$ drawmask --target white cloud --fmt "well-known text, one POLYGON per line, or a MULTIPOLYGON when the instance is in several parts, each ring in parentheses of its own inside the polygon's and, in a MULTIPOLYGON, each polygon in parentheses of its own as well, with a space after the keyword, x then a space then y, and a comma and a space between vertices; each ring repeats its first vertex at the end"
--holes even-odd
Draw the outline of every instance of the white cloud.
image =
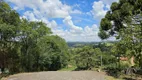
POLYGON ((51 22, 47 24, 49 27, 53 29, 53 28, 57 28, 58 26, 57 27, 58 23, 57 25, 56 21, 52 20, 51 22))
POLYGON ((95 19, 99 21, 103 18, 108 10, 109 10, 112 3, 113 2, 117 2, 120 0, 108 0, 110 1, 106 0, 100 0, 98 1, 94 1, 92 8, 93 8, 91 11, 92 14, 94 18, 95 19))
POLYGON ((86 15, 92 16, 91 12, 86 12, 86 15))
POLYGON ((71 7, 76 8, 80 8, 80 4, 75 4, 71 7))
POLYGON ((31 21, 38 21, 37 17, 36 19, 34 14, 35 13, 33 13, 30 11, 26 11, 24 14, 23 18, 25 18, 31 21))
POLYGON ((41 0, 37 0, 37 2, 33 2, 28 0, 24 0, 22 3, 23 4, 18 4, 22 2, 21 1, 22 0, 11 0, 9 1, 17 5, 15 9, 22 10, 20 9, 25 9, 25 7, 27 7, 33 10, 24 12, 23 16, 22 17, 27 19, 31 21, 42 21, 46 23, 48 27, 50 27, 52 29, 53 33, 60 36, 64 38, 68 41, 83 41, 81 40, 85 41, 85 39, 83 38, 87 37, 86 33, 85 31, 87 30, 82 30, 84 29, 80 27, 75 25, 72 20, 72 16, 71 18, 70 14, 82 14, 82 12, 78 10, 72 10, 71 7, 65 4, 63 4, 58 0, 48 0, 45 2, 44 2, 41 0), (48 22, 48 18, 64 18, 63 22, 71 29, 69 30, 58 29, 58 25, 55 20, 49 21, 48 22), (81 36, 81 35, 85 35, 86 36, 81 36))
POLYGON ((75 30, 70 29, 72 30, 61 30, 63 29, 57 30, 53 30, 54 34, 57 34, 63 38, 67 41, 77 41, 88 42, 101 41, 101 39, 97 36, 98 34, 98 30, 99 32, 98 26, 95 24, 91 26, 92 27, 87 26, 79 33, 73 31, 77 31, 75 30))
MULTIPOLYGON (((72 20, 71 14, 83 14, 83 12, 79 10, 72 8, 76 7, 80 8, 80 5, 78 4, 71 6, 64 4, 59 0, 45 0, 47 1, 39 0, 35 0, 37 1, 31 0, 7 0, 7 1, 12 3, 16 5, 14 8, 16 10, 26 10, 21 17, 25 18, 31 21, 42 21, 46 23, 48 27, 50 27, 52 29, 53 33, 60 36, 66 40, 67 41, 85 41, 83 42, 90 41, 88 42, 95 41, 100 41, 100 38, 98 36, 98 32, 99 30, 97 25, 87 26, 84 28, 75 25, 72 20), (61 28, 59 28, 57 22, 53 19, 55 18, 63 18, 63 23, 66 24, 67 27, 69 27, 69 30, 65 30, 61 28), (26 9, 26 8, 30 9, 28 12, 26 9), (53 20, 51 21, 47 20, 50 19, 49 18, 53 20)), ((104 10, 104 7, 107 8, 109 7, 111 1, 102 0, 100 1, 95 1, 92 7, 93 7, 93 11, 92 9, 91 12, 90 12, 85 13, 91 16, 92 14, 96 20, 97 19, 100 20, 105 14, 107 10, 104 10)), ((80 19, 76 22, 81 22, 79 21, 83 19, 80 19)), ((85 21, 91 21, 87 19, 86 19, 85 21)))
MULTIPOLYGON (((13 9, 18 10, 25 10, 23 9, 28 8, 32 9, 35 13, 37 13, 34 11, 38 11, 40 14, 41 15, 45 17, 52 18, 64 18, 70 15, 70 13, 77 14, 81 14, 82 12, 78 10, 72 10, 72 7, 62 3, 60 0, 45 0, 47 1, 39 0, 35 0, 37 1, 31 0, 7 0, 7 1, 15 4, 17 6, 13 9)), ((36 14, 34 14, 36 15, 38 14, 36 14)))
POLYGON ((74 10, 70 12, 73 14, 82 14, 82 12, 78 10, 74 10))
POLYGON ((42 17, 38 11, 32 11, 34 12, 30 11, 26 11, 22 17, 23 18, 28 19, 30 21, 41 21, 47 24, 47 26, 51 28, 52 29, 57 28, 57 24, 55 20, 50 21, 52 22, 47 21, 49 20, 44 17, 42 17))
MULTIPOLYGON (((84 29, 84 35, 87 37, 98 38, 96 39, 100 40, 98 36, 97 37, 98 33, 98 30, 99 32, 98 26, 95 24, 91 26, 92 27, 86 26, 84 29)), ((94 40, 95 40, 95 39, 94 38, 94 40)))
POLYGON ((107 4, 106 7, 109 11, 110 9, 110 5, 107 4))
POLYGON ((76 33, 76 32, 79 33, 83 30, 82 28, 75 25, 74 24, 72 20, 72 18, 73 17, 69 16, 67 17, 62 21, 67 25, 67 27, 68 25, 71 30, 71 32, 76 33))
POLYGON ((93 15, 96 20, 98 19, 99 20, 104 17, 107 11, 108 10, 104 10, 105 5, 104 4, 102 1, 97 1, 99 2, 96 1, 94 2, 92 8, 93 6, 93 10, 91 11, 93 15))
POLYGON ((110 1, 106 0, 99 0, 101 1, 105 4, 110 5, 114 2, 118 2, 120 0, 108 0, 110 1))
POLYGON ((13 3, 19 8, 15 8, 21 10, 26 8, 27 7, 34 10, 38 10, 40 13, 41 14, 44 16, 54 18, 66 18, 64 17, 69 16, 69 14, 72 10, 71 7, 65 4, 62 4, 61 1, 57 0, 46 0, 48 1, 38 0, 35 1, 31 0, 9 0, 7 1, 13 3))

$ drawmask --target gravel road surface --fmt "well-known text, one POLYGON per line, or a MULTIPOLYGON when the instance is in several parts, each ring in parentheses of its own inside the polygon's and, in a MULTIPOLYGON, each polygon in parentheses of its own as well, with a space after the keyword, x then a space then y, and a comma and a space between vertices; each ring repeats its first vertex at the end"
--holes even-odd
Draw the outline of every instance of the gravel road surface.
POLYGON ((88 71, 50 71, 48 72, 42 72, 28 73, 23 73, 12 75, 4 79, 1 80, 105 80, 105 74, 100 72, 88 71))

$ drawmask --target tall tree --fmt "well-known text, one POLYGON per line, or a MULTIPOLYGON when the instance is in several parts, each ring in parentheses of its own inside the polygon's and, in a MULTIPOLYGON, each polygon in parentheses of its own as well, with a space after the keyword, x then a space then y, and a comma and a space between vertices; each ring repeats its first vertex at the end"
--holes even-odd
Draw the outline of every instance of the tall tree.
POLYGON ((126 54, 126 52, 131 51, 128 53, 132 56, 133 54, 135 57, 139 57, 137 61, 139 64, 139 66, 141 62, 139 61, 141 60, 140 57, 142 57, 141 52, 142 54, 141 44, 142 40, 141 36, 142 28, 141 22, 142 24, 142 6, 139 5, 142 5, 142 0, 119 0, 118 4, 117 2, 112 3, 110 11, 108 11, 104 18, 101 20, 100 29, 99 35, 101 39, 105 39, 109 37, 103 37, 106 36, 116 36, 116 39, 119 39, 119 46, 116 48, 121 49, 119 48, 124 47, 123 50, 125 49, 125 51, 123 51, 123 54, 126 54), (100 35, 101 34, 103 35, 100 35))
POLYGON ((58 36, 46 36, 42 38, 41 39, 38 43, 40 45, 41 57, 44 63, 39 63, 41 64, 43 64, 46 65, 41 68, 45 68, 45 70, 57 70, 66 66, 68 63, 69 56, 67 51, 68 49, 67 44, 65 42, 65 40, 64 40, 58 36))
POLYGON ((94 67, 96 59, 96 55, 97 55, 94 50, 94 49, 88 46, 86 46, 80 49, 76 52, 77 54, 76 58, 76 62, 78 69, 90 69, 94 67))
POLYGON ((48 28, 46 24, 42 22, 29 21, 25 19, 20 19, 20 18, 19 14, 15 11, 11 9, 9 5, 3 1, 0 1, 0 69, 1 67, 3 72, 6 67, 10 72, 10 73, 21 72, 32 71, 51 70, 57 70, 61 68, 66 66, 68 61, 68 51, 67 53, 68 47, 64 39, 63 39, 58 36, 54 36, 52 33, 50 28, 48 28))
POLYGON ((14 64, 19 63, 16 61, 18 61, 19 55, 18 55, 19 53, 17 52, 19 48, 16 49, 15 47, 19 45, 18 44, 16 40, 16 36, 17 36, 19 30, 18 26, 18 22, 20 22, 20 19, 18 13, 13 10, 12 11, 8 4, 3 1, 1 1, 0 4, 0 49, 1 47, 0 52, 0 58, 1 56, 0 60, 1 58, 0 62, 0 66, 2 69, 3 71, 5 67, 6 68, 11 68, 9 69, 13 71, 15 67, 16 68, 19 65, 17 64, 17 66, 14 66, 14 64), (17 53, 14 55, 12 54, 17 53), (16 58, 15 60, 13 59, 16 58), (12 61, 13 63, 10 62, 12 61))

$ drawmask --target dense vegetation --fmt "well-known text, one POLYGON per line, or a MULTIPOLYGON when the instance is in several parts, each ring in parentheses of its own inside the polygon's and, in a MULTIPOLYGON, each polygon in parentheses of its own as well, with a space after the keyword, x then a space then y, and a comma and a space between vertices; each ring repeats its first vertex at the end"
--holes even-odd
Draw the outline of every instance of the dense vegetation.
POLYGON ((109 42, 105 43, 105 42, 103 43, 99 42, 101 43, 97 43, 93 45, 88 46, 76 47, 71 49, 70 53, 73 54, 73 60, 75 60, 74 64, 75 63, 77 67, 77 70, 88 70, 97 69, 97 68, 99 69, 104 68, 108 66, 117 66, 116 61, 117 63, 116 55, 112 52, 112 48, 114 44, 115 43, 107 43, 109 42))
POLYGON ((78 59, 75 59, 77 63, 77 67, 81 69, 91 69, 89 68, 100 66, 109 71, 110 73, 115 74, 120 73, 126 71, 131 68, 134 68, 138 70, 142 69, 142 5, 142 0, 119 0, 119 2, 115 2, 111 5, 110 9, 105 16, 101 21, 100 26, 100 30, 98 34, 98 35, 102 40, 106 39, 110 37, 116 37, 116 39, 117 41, 111 45, 108 46, 108 45, 104 43, 103 46, 100 44, 96 46, 97 45, 90 45, 90 47, 77 48, 73 50, 76 53, 77 57, 74 57, 78 59), (98 49, 97 50, 97 51, 94 50, 98 49), (124 58, 123 59, 123 60, 120 59, 124 58), (132 59, 134 60, 132 61, 131 61, 132 59), (134 61, 133 65, 132 63, 134 61))
POLYGON ((142 70, 142 5, 142 0, 119 0, 119 2, 115 2, 111 5, 110 9, 105 16, 101 21, 100 26, 100 31, 98 35, 99 35, 101 39, 106 39, 113 36, 114 38, 115 36, 118 41, 118 42, 114 44, 113 48, 112 46, 112 52, 118 56, 116 57, 124 57, 128 59, 126 64, 126 61, 121 61, 118 58, 119 66, 119 67, 114 69, 119 69, 119 72, 123 70, 124 70, 124 64, 125 66, 125 68, 134 68, 134 67, 140 70, 141 68, 142 70), (134 61, 133 65, 132 62, 130 60, 132 57, 134 61), (123 63, 123 67, 121 68, 122 65, 121 64, 123 63), (130 61, 131 63, 130 65, 130 61), (129 62, 128 61, 129 59, 129 62), (125 62, 125 64, 124 63, 125 62))
POLYGON ((117 55, 118 53, 120 57, 120 55, 126 56, 130 58, 133 56, 135 57, 135 61, 137 66, 142 68, 142 5, 142 0, 120 0, 118 4, 117 2, 112 3, 111 8, 111 10, 107 12, 106 17, 101 20, 100 27, 100 31, 99 36, 103 39, 105 39, 111 36, 115 36, 119 41, 115 46, 115 51, 117 55))
POLYGON ((20 19, 20 17, 18 13, 14 10, 12 10, 8 4, 2 1, 1 3, 0 1, 0 67, 2 71, 2 72, 8 70, 9 70, 10 73, 23 72, 37 71, 50 70, 57 70, 66 66, 69 58, 67 57, 69 56, 67 52, 68 48, 67 44, 66 44, 65 40, 56 35, 52 35, 51 29, 47 27, 45 23, 41 22, 29 21, 25 19, 20 19))

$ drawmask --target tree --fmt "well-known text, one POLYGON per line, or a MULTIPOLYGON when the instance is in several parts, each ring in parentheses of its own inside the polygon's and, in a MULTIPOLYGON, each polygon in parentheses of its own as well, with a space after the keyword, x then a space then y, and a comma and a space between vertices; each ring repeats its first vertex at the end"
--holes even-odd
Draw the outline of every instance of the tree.
POLYGON ((0 62, 0 66, 2 69, 3 72, 4 68, 9 68, 11 72, 15 71, 16 73, 16 69, 17 69, 19 65, 18 64, 19 52, 19 48, 15 48, 19 45, 17 41, 16 42, 16 37, 18 33, 18 22, 20 22, 20 19, 18 13, 17 13, 9 7, 9 5, 2 1, 0 3, 0 49, 1 47, 0 52, 0 58, 1 56, 0 60, 1 58, 0 62), (13 66, 16 64, 18 66, 13 66))
POLYGON ((66 66, 67 66, 69 57, 68 54, 68 48, 67 44, 66 44, 64 39, 63 39, 58 36, 46 36, 42 38, 41 39, 38 43, 40 46, 39 48, 41 52, 40 57, 41 55, 42 60, 39 62, 43 61, 45 63, 39 63, 45 65, 41 67, 43 68, 42 69, 44 68, 46 70, 57 70, 66 66))
POLYGON ((39 54, 37 50, 39 50, 36 48, 40 45, 37 45, 37 44, 41 37, 50 35, 51 33, 50 29, 47 27, 46 26, 44 23, 40 22, 30 22, 26 20, 23 19, 21 23, 21 30, 20 34, 19 38, 20 36, 20 40, 22 43, 22 49, 21 47, 22 53, 20 54, 24 57, 22 57, 22 63, 21 61, 22 65, 26 66, 25 67, 25 70, 28 71, 32 70, 32 67, 34 63, 32 62, 34 62, 33 59, 35 58, 30 58, 34 56, 32 55, 36 55, 39 54))
POLYGON ((19 23, 20 23, 20 19, 19 15, 16 11, 11 9, 9 5, 3 1, 1 1, 0 4, 0 21, 1 23, 5 23, 11 25, 15 25, 13 26, 18 27, 19 23))
POLYGON ((128 56, 133 56, 138 57, 137 55, 139 55, 139 56, 138 60, 136 60, 140 67, 140 60, 142 50, 141 49, 142 46, 141 45, 142 38, 140 37, 141 35, 142 29, 141 31, 142 24, 141 26, 142 19, 141 21, 142 15, 142 6, 139 5, 142 5, 142 1, 140 0, 120 0, 117 4, 117 2, 112 3, 111 8, 111 10, 107 12, 106 17, 101 20, 99 36, 103 39, 107 39, 109 37, 103 37, 106 35, 113 36, 115 35, 117 40, 118 38, 119 40, 119 41, 116 48, 121 50, 123 51, 119 53, 121 53, 128 56), (129 53, 129 54, 126 53, 130 52, 129 53))
POLYGON ((20 19, 20 18, 19 14, 15 11, 11 9, 9 5, 3 1, 0 1, 0 69, 1 67, 3 72, 6 68, 11 72, 9 73, 24 72, 34 71, 51 70, 57 70, 61 68, 66 66, 68 63, 69 58, 68 53, 68 47, 64 39, 63 39, 58 36, 53 35, 50 28, 48 28, 46 24, 42 22, 29 21, 25 19, 20 19))
POLYGON ((76 62, 78 69, 90 69, 94 67, 95 63, 96 60, 95 55, 94 49, 88 46, 86 46, 81 49, 77 51, 77 55, 75 59, 76 59, 76 62))
POLYGON ((119 34, 118 32, 122 29, 125 29, 126 27, 125 25, 132 23, 132 21, 135 21, 133 20, 137 15, 141 14, 141 6, 138 6, 142 3, 141 2, 140 0, 132 1, 134 0, 120 0, 118 4, 117 2, 112 3, 111 8, 111 10, 107 12, 108 13, 104 16, 106 17, 101 20, 100 28, 100 32, 101 34, 102 30, 106 32, 106 34, 110 35, 119 34))
MULTIPOLYGON (((17 56, 18 58, 18 53, 15 55, 13 55, 15 51, 16 52, 18 49, 19 48, 15 49, 16 45, 17 47, 17 42, 15 40, 15 35, 16 35, 14 31, 15 31, 15 26, 8 25, 4 23, 5 24, 0 24, 0 58, 1 56, 0 60, 1 58, 0 62, 0 66, 2 69, 10 67, 8 64, 12 64, 8 61, 12 61, 14 62, 13 59, 12 60, 10 59, 15 57, 17 56)), ((12 63, 13 67, 14 67, 14 66, 12 63)))

